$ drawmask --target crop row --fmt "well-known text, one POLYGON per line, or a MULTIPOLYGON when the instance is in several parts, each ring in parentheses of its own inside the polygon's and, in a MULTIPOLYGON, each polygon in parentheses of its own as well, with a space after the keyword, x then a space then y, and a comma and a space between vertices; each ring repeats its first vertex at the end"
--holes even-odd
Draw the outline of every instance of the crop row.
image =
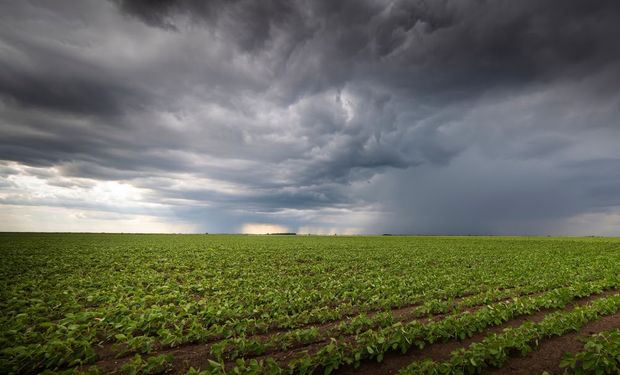
MULTIPOLYGON (((299 329, 264 337, 252 337, 240 336, 219 341, 210 347, 210 353, 213 359, 230 361, 238 358, 258 356, 275 351, 283 351, 323 342, 329 342, 331 338, 338 338, 342 336, 356 335, 377 328, 381 329, 397 323, 405 323, 413 318, 420 318, 432 313, 451 313, 450 318, 463 313, 463 309, 473 306, 479 306, 483 304, 473 305, 472 301, 480 301, 479 297, 457 303, 449 304, 444 301, 428 303, 418 307, 404 317, 395 318, 390 311, 383 312, 372 315, 361 314, 324 330, 313 327, 299 329)), ((550 291, 547 295, 553 295, 556 291, 550 291)), ((489 302, 498 302, 492 300, 484 299, 489 302)), ((514 294, 512 298, 521 297, 514 294)), ((492 308, 495 304, 486 306, 492 308)))
MULTIPOLYGON (((356 336, 350 340, 339 340, 335 339, 312 354, 308 353, 289 362, 286 367, 280 367, 282 372, 306 374, 321 369, 327 374, 343 365, 358 366, 362 360, 375 359, 380 362, 386 353, 392 351, 406 352, 412 347, 422 348, 435 342, 456 339, 462 340, 493 325, 497 325, 519 316, 529 315, 544 308, 560 308, 576 298, 585 297, 608 288, 616 288, 620 286, 620 280, 615 279, 597 282, 585 283, 552 291, 539 296, 522 298, 480 308, 472 313, 457 314, 446 316, 443 320, 427 322, 413 321, 405 324, 397 323, 391 326, 367 331, 356 336)), ((267 365, 269 371, 273 371, 274 361, 243 361, 228 369, 223 362, 213 362, 207 371, 211 373, 235 373, 246 371, 246 367, 251 366, 255 372, 267 365)))
POLYGON ((372 237, 307 237, 207 236, 19 234, 1 234, 0 239, 0 284, 0 373, 25 373, 76 367, 109 357, 163 352, 184 345, 211 343, 214 357, 227 361, 254 353, 277 351, 337 336, 355 335, 369 329, 384 328, 397 321, 454 312, 520 295, 540 292, 576 283, 583 283, 620 274, 620 255, 614 239, 579 239, 372 237), (252 346, 251 338, 258 335, 265 338, 266 349, 252 346), (391 315, 389 311, 404 308, 391 315))
MULTIPOLYGON (((251 353, 258 354, 270 350, 285 349, 290 346, 309 343, 317 339, 317 330, 313 327, 296 329, 276 336, 274 340, 265 344, 259 341, 246 338, 246 334, 252 334, 269 331, 267 325, 274 323, 263 323, 261 330, 260 320, 230 320, 223 325, 214 324, 206 328, 200 321, 202 313, 188 308, 185 315, 177 316, 177 320, 172 320, 156 308, 152 308, 137 321, 128 321, 130 316, 115 318, 122 310, 103 312, 93 310, 67 314, 64 318, 56 322, 43 321, 35 325, 29 324, 30 315, 26 313, 14 316, 11 326, 5 333, 7 337, 22 335, 30 335, 32 344, 16 345, 9 349, 3 350, 0 359, 0 368, 11 369, 18 372, 33 371, 39 368, 49 368, 68 367, 95 362, 97 356, 92 342, 115 340, 117 348, 117 356, 132 352, 149 353, 157 348, 170 347, 197 342, 207 342, 217 339, 230 338, 213 346, 212 353, 217 358, 222 351, 238 355, 251 353), (157 323, 169 323, 172 327, 157 328, 157 323), (104 329, 110 325, 115 329, 104 329), (121 327, 135 327, 125 330, 121 327)), ((501 291, 491 291, 466 297, 456 303, 451 300, 431 299, 412 309, 411 314, 420 317, 428 314, 443 313, 487 302, 503 299, 520 291, 532 292, 531 286, 501 291)), ((371 317, 364 314, 350 318, 333 327, 327 335, 350 334, 382 324, 393 323, 390 311, 378 313, 371 317)), ((295 323, 287 323, 289 327, 295 323)))
POLYGON ((413 363, 399 373, 403 375, 410 374, 479 374, 482 369, 490 367, 501 367, 513 351, 524 355, 534 350, 543 339, 555 336, 560 336, 569 332, 578 330, 587 323, 603 316, 614 314, 620 309, 620 294, 596 300, 586 306, 576 307, 568 312, 558 312, 550 314, 539 323, 527 322, 516 328, 508 328, 501 334, 492 334, 479 343, 472 344, 466 349, 462 348, 452 353, 451 357, 447 362, 437 363, 431 360, 413 363))
POLYGON ((595 334, 589 337, 585 343, 582 351, 573 354, 571 353, 565 355, 560 366, 570 369, 575 375, 593 374, 617 374, 620 367, 620 329, 616 329, 595 334))
MULTIPOLYGON (((414 308, 408 314, 396 318, 391 311, 378 312, 371 315, 361 314, 324 328, 313 326, 275 334, 270 336, 253 337, 239 336, 222 340, 210 345, 209 352, 212 359, 229 361, 239 358, 257 356, 272 352, 291 350, 301 347, 322 342, 329 342, 331 337, 336 337, 344 335, 355 335, 371 329, 386 327, 403 320, 421 317, 431 314, 448 312, 455 314, 462 312, 466 308, 473 306, 479 306, 484 302, 495 302, 506 299, 506 294, 512 294, 513 298, 519 296, 514 294, 516 289, 498 291, 493 299, 491 293, 484 293, 480 295, 467 297, 457 302, 432 300, 414 308)), ((117 350, 117 357, 132 351, 137 351, 148 354, 155 349, 155 343, 150 340, 138 340, 144 337, 136 337, 128 340, 131 344, 117 350)))

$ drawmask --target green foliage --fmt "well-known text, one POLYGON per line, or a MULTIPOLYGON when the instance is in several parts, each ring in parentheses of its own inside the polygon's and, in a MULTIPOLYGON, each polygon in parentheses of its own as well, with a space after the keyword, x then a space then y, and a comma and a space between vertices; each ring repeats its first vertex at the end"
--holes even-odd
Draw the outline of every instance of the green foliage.
POLYGON ((565 355, 561 363, 561 367, 569 368, 573 373, 578 375, 585 374, 618 374, 620 367, 620 330, 617 329, 595 334, 588 338, 584 346, 582 351, 574 354, 569 353, 565 355))
POLYGON ((92 366, 105 356, 118 357, 126 372, 151 373, 168 369, 171 360, 155 355, 162 350, 190 344, 210 343, 209 368, 195 369, 196 373, 255 373, 331 371, 348 364, 357 365, 363 360, 380 360, 390 351, 405 351, 439 341, 465 338, 518 316, 531 314, 541 309, 561 307, 576 298, 618 287, 620 271, 620 239, 581 239, 485 237, 372 237, 165 235, 0 234, 0 373, 15 374, 49 371, 98 371, 92 366), (311 343, 318 347, 312 354, 297 356, 284 368, 268 358, 274 352, 298 348, 311 343), (433 314, 446 314, 442 320, 425 320, 433 314), (392 314, 392 309, 401 309, 403 315, 392 314), (474 305, 473 312, 463 312, 474 305))
POLYGON ((164 354, 150 357, 144 360, 140 354, 136 354, 132 359, 124 364, 121 368, 121 372, 129 375, 144 374, 162 374, 172 369, 172 356, 164 354))
MULTIPOLYGON (((568 332, 577 331, 587 323, 603 316, 615 314, 620 310, 620 294, 611 297, 598 299, 583 307, 576 307, 570 311, 561 311, 547 315, 540 323, 528 322, 516 328, 506 328, 502 334, 492 334, 488 336, 481 342, 472 344, 467 348, 462 348, 453 352, 449 361, 441 363, 436 363, 432 361, 415 362, 402 370, 400 374, 450 374, 454 373, 469 374, 479 374, 485 368, 492 367, 501 368, 512 351, 524 355, 534 350, 541 340, 554 336, 560 336, 568 332)), ((573 357, 568 357, 563 362, 563 367, 571 367, 581 374, 593 374, 617 373, 618 345, 614 354, 613 346, 610 351, 603 350, 607 341, 598 336, 588 350, 573 357)))

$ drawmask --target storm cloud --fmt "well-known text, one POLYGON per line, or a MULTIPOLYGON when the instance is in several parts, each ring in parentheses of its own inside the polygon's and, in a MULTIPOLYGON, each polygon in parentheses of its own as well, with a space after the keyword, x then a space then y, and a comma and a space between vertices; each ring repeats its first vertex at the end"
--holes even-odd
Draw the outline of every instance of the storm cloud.
POLYGON ((321 233, 502 234, 575 234, 620 235, 620 43, 620 3, 614 0, 436 1, 201 1, 194 0, 30 1, 0 4, 0 196, 0 230, 216 231, 231 232, 272 226, 290 231, 321 233))

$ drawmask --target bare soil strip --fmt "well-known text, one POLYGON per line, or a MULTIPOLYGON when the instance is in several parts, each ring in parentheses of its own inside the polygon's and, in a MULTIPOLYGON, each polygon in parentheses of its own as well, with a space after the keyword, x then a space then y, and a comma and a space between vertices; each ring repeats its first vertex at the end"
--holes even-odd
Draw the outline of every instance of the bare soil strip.
POLYGON ((575 353, 579 351, 583 348, 583 342, 582 340, 595 333, 608 330, 620 328, 620 312, 613 315, 607 316, 587 324, 579 331, 541 341, 537 350, 526 355, 513 357, 500 369, 491 369, 484 372, 484 374, 514 374, 518 375, 535 374, 541 374, 544 370, 551 374, 563 374, 564 370, 559 367, 559 365, 564 353, 575 353))
MULTIPOLYGON (((550 312, 562 310, 570 310, 576 306, 582 306, 596 299, 612 295, 619 292, 614 289, 580 299, 568 304, 562 309, 544 309, 537 312, 532 315, 519 317, 515 319, 508 321, 498 326, 491 327, 467 339, 461 341, 453 340, 431 344, 420 350, 415 348, 403 354, 398 352, 386 353, 382 362, 367 361, 357 368, 350 366, 343 367, 333 373, 339 375, 348 374, 395 374, 402 368, 415 361, 421 361, 426 359, 430 359, 438 362, 447 360, 452 352, 460 348, 466 347, 473 343, 479 342, 492 333, 500 333, 507 328, 514 328, 528 321, 533 322, 539 322, 550 312)), ((497 374, 502 374, 508 372, 503 372, 504 368, 498 370, 497 374)), ((540 372, 528 372, 527 374, 540 373, 540 372)))
MULTIPOLYGON (((188 369, 199 358, 199 363, 203 366, 207 364, 209 359, 213 359, 210 354, 211 345, 222 340, 221 338, 198 344, 187 344, 172 348, 158 348, 150 355, 167 354, 172 354, 174 358, 175 368, 179 365, 184 370, 188 369)), ((285 362, 300 352, 307 350, 312 351, 313 347, 319 348, 328 342, 330 337, 352 337, 356 335, 335 335, 330 331, 340 324, 356 316, 352 315, 342 319, 320 324, 308 324, 307 327, 317 327, 320 331, 320 338, 313 342, 304 344, 298 344, 291 347, 285 352, 279 351, 269 351, 265 354, 260 356, 261 358, 273 355, 281 361, 285 362)), ((130 353, 116 358, 118 352, 111 343, 97 349, 99 361, 94 364, 107 371, 112 371, 130 360, 134 354, 130 353)), ((405 323, 417 319, 431 319, 436 322, 448 314, 443 313, 431 314, 418 313, 416 308, 421 304, 417 303, 390 310, 395 320, 405 323)), ((266 333, 248 336, 250 338, 265 341, 278 334, 287 331, 278 329, 266 333)), ((523 297, 541 294, 553 289, 541 291, 526 293, 494 301, 493 304, 507 301, 515 297, 523 297)), ((459 308, 458 312, 474 312, 481 307, 488 304, 459 308)), ((459 301, 471 295, 467 295, 454 299, 454 307, 456 308, 459 301)), ((377 310, 367 313, 370 318, 381 311, 377 310)), ((251 358, 256 356, 248 356, 244 358, 251 358)))
MULTIPOLYGON (((370 362, 365 362, 362 367, 355 369, 350 366, 342 368, 335 373, 351 374, 367 373, 372 374, 380 373, 385 374, 395 373, 402 367, 407 365, 413 361, 427 358, 437 360, 446 359, 453 350, 481 340, 488 334, 492 332, 501 332, 504 328, 517 326, 528 320, 535 321, 542 319, 551 310, 541 310, 533 315, 517 318, 498 326, 492 327, 483 332, 463 341, 451 341, 430 345, 421 350, 413 349, 404 354, 393 352, 387 353, 382 363, 370 362)), ((174 373, 183 374, 191 367, 202 368, 207 367, 209 359, 213 359, 210 353, 210 348, 216 340, 208 343, 190 344, 172 348, 162 348, 153 352, 149 356, 164 354, 173 354, 174 373)), ((330 336, 328 331, 347 319, 312 326, 320 329, 320 339, 311 343, 296 345, 284 351, 272 351, 260 356, 245 356, 246 359, 252 358, 261 359, 272 357, 279 363, 285 363, 297 357, 303 352, 307 351, 311 353, 318 350, 329 341, 329 337, 349 338, 353 339, 356 335, 346 335, 330 336)), ((94 364, 105 373, 113 372, 129 361, 134 354, 129 354, 119 358, 115 358, 115 352, 110 344, 99 349, 100 360, 94 364)), ((424 316, 415 313, 415 306, 393 309, 392 312, 396 320, 406 323, 415 319, 426 318, 438 321, 444 318, 448 314, 428 314, 424 316)), ((593 295, 577 301, 573 304, 584 304, 594 299, 618 292, 615 290, 609 290, 601 294, 593 295)), ((267 341, 279 332, 270 332, 249 337, 267 341)), ((484 304, 461 309, 457 312, 473 312, 488 304, 484 304)), ((513 296, 520 297, 541 294, 549 290, 513 296)), ((512 299, 512 297, 493 302, 493 304, 512 299)))
POLYGON ((367 361, 357 368, 350 366, 344 367, 333 373, 338 375, 361 374, 394 374, 404 367, 415 361, 421 361, 426 359, 430 359, 436 361, 443 361, 448 359, 453 351, 469 345, 473 343, 482 341, 485 337, 491 333, 501 333, 505 328, 516 327, 528 321, 537 322, 541 320, 550 312, 555 311, 551 309, 547 309, 539 311, 532 315, 514 319, 497 326, 491 327, 484 331, 462 341, 452 340, 444 342, 438 342, 427 346, 421 350, 413 348, 407 353, 394 352, 386 353, 382 362, 367 361))
MULTIPOLYGON (((342 323, 349 321, 362 313, 372 317, 388 310, 372 309, 358 309, 355 313, 351 313, 344 315, 339 319, 325 322, 326 323, 311 323, 305 324, 293 329, 277 328, 270 328, 268 331, 248 336, 248 338, 263 338, 266 340, 279 333, 289 332, 293 330, 313 327, 319 329, 322 335, 342 323)), ((405 322, 413 320, 426 318, 436 320, 443 318, 447 314, 443 313, 423 313, 417 310, 423 304, 419 302, 394 308, 391 311, 395 321, 405 322)), ((450 309, 457 309, 456 312, 473 311, 482 306, 504 302, 516 297, 536 296, 546 292, 568 286, 568 285, 561 286, 529 293, 516 294, 510 297, 499 299, 489 303, 474 305, 466 307, 457 305, 467 297, 480 295, 489 291, 488 289, 478 294, 466 294, 458 298, 454 298, 450 309)), ((120 360, 135 355, 131 353, 115 358, 120 348, 115 348, 115 344, 107 343, 95 349, 100 361, 111 360, 120 360)), ((155 344, 156 352, 161 353, 168 352, 186 347, 201 347, 222 341, 225 337, 217 337, 200 343, 193 343, 183 344, 174 348, 168 348, 155 344)), ((498 288, 499 291, 511 290, 508 288, 498 288)), ((309 345, 312 344, 307 344, 294 347, 292 349, 309 345)), ((332 336, 329 337, 339 337, 344 335, 332 336)), ((316 342, 322 342, 325 340, 321 339, 316 342)))
MULTIPOLYGON (((557 311, 562 309, 545 309, 528 316, 520 317, 490 328, 463 341, 453 340, 428 346, 421 350, 413 349, 404 354, 393 352, 386 353, 384 360, 380 363, 369 361, 364 362, 361 367, 356 369, 351 366, 346 366, 339 369, 336 374, 394 374, 401 368, 416 360, 430 358, 438 361, 447 359, 452 351, 475 342, 481 341, 490 333, 499 333, 509 327, 516 327, 527 321, 541 321, 550 311, 557 311)), ((175 373, 183 375, 192 364, 195 368, 206 367, 209 360, 198 352, 183 351, 175 354, 175 373)), ((257 357, 255 359, 264 359, 269 356, 275 359, 280 365, 284 365, 291 360, 298 357, 306 352, 313 353, 319 350, 327 341, 323 341, 318 343, 287 351, 282 351, 268 355, 257 357)), ((617 293, 617 289, 608 291, 577 300, 563 308, 569 310, 575 306, 587 304, 593 300, 617 293)), ((353 340, 355 335, 343 337, 353 340)), ((476 307, 466 311, 474 311, 481 307, 476 307)))

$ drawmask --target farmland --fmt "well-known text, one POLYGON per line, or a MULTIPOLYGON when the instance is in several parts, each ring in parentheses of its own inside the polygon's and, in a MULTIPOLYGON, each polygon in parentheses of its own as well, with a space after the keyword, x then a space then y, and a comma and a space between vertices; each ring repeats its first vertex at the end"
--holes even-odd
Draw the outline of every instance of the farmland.
POLYGON ((0 310, 0 373, 37 373, 42 372, 219 374, 228 373, 331 373, 342 374, 365 373, 438 374, 463 373, 588 373, 595 369, 615 374, 620 353, 620 239, 578 238, 460 237, 370 237, 78 234, 5 234, 0 234, 0 310))

